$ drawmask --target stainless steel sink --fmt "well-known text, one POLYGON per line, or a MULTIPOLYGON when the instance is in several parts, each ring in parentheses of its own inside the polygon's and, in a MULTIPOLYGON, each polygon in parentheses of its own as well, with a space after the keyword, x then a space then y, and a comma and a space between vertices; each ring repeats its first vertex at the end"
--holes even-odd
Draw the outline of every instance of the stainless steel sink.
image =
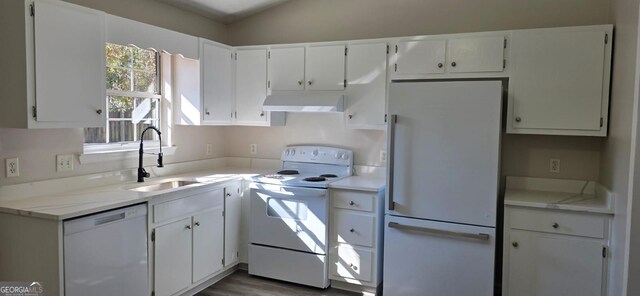
POLYGON ((129 189, 133 191, 144 192, 151 192, 164 190, 177 188, 199 183, 201 182, 193 181, 183 180, 180 180, 176 181, 171 181, 160 183, 143 186, 137 187, 131 189, 129 189))

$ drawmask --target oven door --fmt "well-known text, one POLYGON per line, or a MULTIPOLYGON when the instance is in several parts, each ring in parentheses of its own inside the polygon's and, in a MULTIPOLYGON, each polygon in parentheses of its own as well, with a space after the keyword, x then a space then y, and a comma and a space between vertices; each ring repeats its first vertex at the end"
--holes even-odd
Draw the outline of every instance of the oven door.
POLYGON ((327 189, 305 188, 253 183, 251 187, 249 241, 253 244, 283 248, 319 254, 327 254, 328 194, 327 189))

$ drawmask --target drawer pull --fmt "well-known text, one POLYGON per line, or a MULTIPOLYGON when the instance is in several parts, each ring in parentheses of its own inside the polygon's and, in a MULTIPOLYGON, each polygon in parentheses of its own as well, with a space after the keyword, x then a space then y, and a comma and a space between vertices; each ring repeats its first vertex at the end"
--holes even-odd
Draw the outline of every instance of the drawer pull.
POLYGON ((552 226, 553 228, 558 229, 559 228, 559 224, 557 223, 553 223, 552 226))
POLYGON ((432 235, 446 236, 462 238, 469 239, 473 239, 483 241, 489 241, 491 235, 483 233, 472 233, 460 232, 444 230, 428 228, 424 227, 420 227, 405 225, 394 222, 389 222, 388 225, 389 228, 395 228, 400 230, 421 232, 425 234, 432 235))
POLYGON ((354 227, 353 229, 352 227, 349 231, 352 233, 356 232, 355 231, 354 227))
POLYGON ((349 204, 350 206, 354 206, 355 204, 355 202, 354 201, 350 201, 349 204))

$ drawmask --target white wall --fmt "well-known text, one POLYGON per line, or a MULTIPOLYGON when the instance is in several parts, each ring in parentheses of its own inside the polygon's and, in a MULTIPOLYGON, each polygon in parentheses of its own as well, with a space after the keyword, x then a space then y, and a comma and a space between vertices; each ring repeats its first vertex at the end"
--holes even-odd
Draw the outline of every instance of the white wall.
MULTIPOLYGON (((627 223, 629 218, 627 214, 629 199, 629 175, 630 161, 632 114, 634 99, 634 90, 637 83, 636 68, 639 0, 612 0, 612 22, 615 26, 611 92, 609 136, 603 147, 601 167, 601 183, 612 189, 616 196, 612 238, 615 243, 612 247, 612 258, 610 290, 611 295, 624 295, 623 290, 626 284, 623 282, 625 265, 628 259, 624 254, 629 250, 625 244, 628 230, 627 223)), ((629 281, 629 285, 637 285, 626 295, 639 295, 637 280, 633 279, 629 281)))

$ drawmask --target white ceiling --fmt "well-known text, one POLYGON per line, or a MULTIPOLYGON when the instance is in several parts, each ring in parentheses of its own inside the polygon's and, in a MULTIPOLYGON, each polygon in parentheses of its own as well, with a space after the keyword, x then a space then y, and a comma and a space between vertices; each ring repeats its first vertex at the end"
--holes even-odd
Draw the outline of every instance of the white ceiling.
POLYGON ((261 11, 283 3, 290 0, 158 0, 168 4, 194 12, 224 23, 229 23, 240 19, 261 11))

